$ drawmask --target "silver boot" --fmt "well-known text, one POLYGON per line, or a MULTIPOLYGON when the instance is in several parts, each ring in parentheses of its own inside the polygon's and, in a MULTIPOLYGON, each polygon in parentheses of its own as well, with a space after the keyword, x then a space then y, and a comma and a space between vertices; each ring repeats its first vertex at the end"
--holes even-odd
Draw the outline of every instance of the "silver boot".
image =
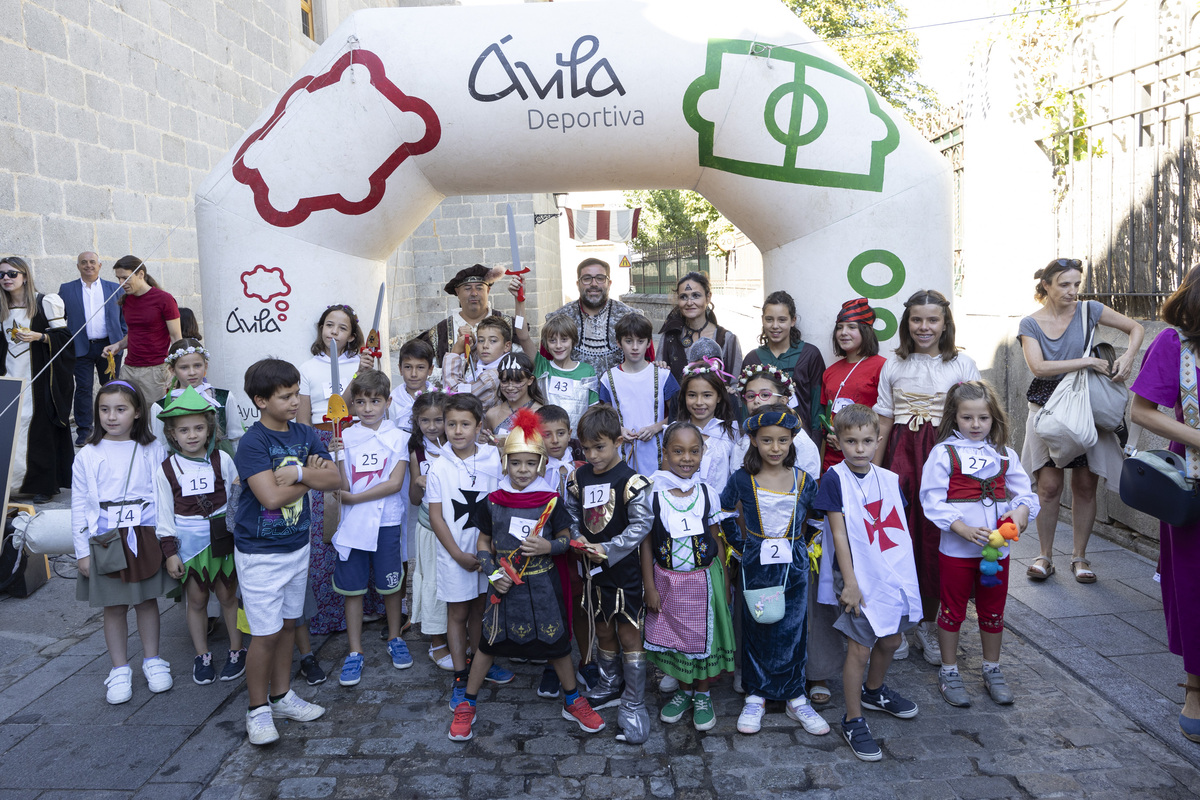
POLYGON ((644 652, 624 653, 624 664, 625 688, 617 715, 617 721, 620 732, 615 736, 618 740, 633 744, 642 744, 649 738, 650 718, 644 700, 647 675, 649 666, 644 652))
POLYGON ((624 688, 624 681, 621 674, 621 660, 618 653, 597 648, 597 657, 596 662, 600 675, 599 682, 586 695, 593 709, 597 710, 617 705, 620 701, 622 692, 624 688))

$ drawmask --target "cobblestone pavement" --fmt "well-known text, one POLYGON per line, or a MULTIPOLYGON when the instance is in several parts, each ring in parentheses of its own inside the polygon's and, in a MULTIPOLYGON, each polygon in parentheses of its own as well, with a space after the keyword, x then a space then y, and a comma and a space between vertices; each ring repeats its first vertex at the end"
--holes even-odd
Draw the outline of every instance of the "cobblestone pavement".
MULTIPOLYGON (((534 692, 541 666, 513 665, 519 677, 511 684, 482 690, 474 740, 464 744, 447 740, 449 674, 435 669, 418 637, 410 636, 416 667, 402 673, 391 668, 381 642, 374 638, 361 684, 350 689, 338 686, 335 675, 345 646, 333 638, 322 654, 332 671, 328 684, 299 692, 330 709, 315 723, 282 725, 280 743, 262 749, 243 744, 228 758, 201 796, 206 800, 295 797, 507 798, 520 796, 604 798, 828 797, 845 798, 999 798, 1004 797, 1185 798, 1200 790, 1200 772, 1021 637, 1011 636, 1005 645, 1006 674, 1019 698, 1014 706, 996 707, 982 690, 977 635, 966 634, 961 662, 974 705, 969 710, 950 707, 938 695, 935 670, 917 653, 894 667, 888 683, 921 705, 915 720, 899 720, 871 711, 868 718, 886 756, 878 763, 858 762, 835 730, 824 737, 811 736, 784 715, 782 704, 769 706, 761 734, 744 736, 734 730, 741 701, 726 682, 713 691, 719 724, 702 734, 683 722, 668 726, 655 720, 650 741, 638 747, 614 740, 615 708, 602 712, 611 729, 588 736, 560 717, 559 702, 538 698, 534 692)), ((833 702, 821 712, 832 725, 841 717, 841 691, 835 686, 833 702)))

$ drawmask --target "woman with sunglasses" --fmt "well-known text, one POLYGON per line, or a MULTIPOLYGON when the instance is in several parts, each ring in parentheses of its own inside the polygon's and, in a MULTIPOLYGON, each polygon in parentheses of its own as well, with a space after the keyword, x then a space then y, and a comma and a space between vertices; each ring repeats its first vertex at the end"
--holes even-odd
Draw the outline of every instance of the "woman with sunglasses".
POLYGON ((35 504, 46 503, 64 487, 70 487, 74 454, 69 423, 74 391, 74 351, 68 344, 71 335, 66 323, 64 302, 55 294, 39 294, 35 288, 31 266, 21 258, 13 256, 0 261, 0 317, 3 321, 3 335, 0 339, 0 374, 33 381, 26 383, 9 484, 23 494, 33 495, 35 504))
POLYGON ((1097 301, 1087 301, 1085 327, 1084 304, 1077 299, 1082 279, 1082 261, 1060 257, 1035 273, 1035 297, 1043 307, 1021 321, 1017 337, 1033 377, 1026 396, 1030 407, 1021 459, 1034 481, 1042 510, 1036 521, 1041 553, 1027 569, 1027 577, 1040 583, 1055 572, 1052 556, 1065 470, 1071 469, 1073 545, 1071 567, 1077 583, 1094 583, 1097 579, 1085 555, 1096 514, 1096 494, 1099 478, 1117 481, 1122 467, 1121 447, 1114 432, 1098 431, 1098 442, 1080 456, 1064 464, 1055 464, 1035 427, 1036 416, 1065 376, 1083 369, 1091 369, 1122 383, 1129 377, 1144 336, 1142 325, 1097 301), (1115 328, 1129 336, 1128 350, 1111 364, 1084 351, 1097 325, 1115 328))

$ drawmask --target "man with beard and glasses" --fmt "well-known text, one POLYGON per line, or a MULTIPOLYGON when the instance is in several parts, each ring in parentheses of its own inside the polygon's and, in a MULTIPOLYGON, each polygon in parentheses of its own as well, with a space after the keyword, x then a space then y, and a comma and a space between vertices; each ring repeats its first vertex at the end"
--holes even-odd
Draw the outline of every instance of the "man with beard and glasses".
POLYGON ((617 300, 609 299, 610 267, 606 262, 596 258, 587 258, 577 266, 577 284, 580 294, 580 299, 567 304, 561 309, 550 314, 547 318, 565 314, 570 316, 577 323, 579 338, 572 354, 573 359, 590 363, 598 375, 602 375, 622 361, 623 356, 615 332, 616 324, 628 314, 641 312, 617 300))

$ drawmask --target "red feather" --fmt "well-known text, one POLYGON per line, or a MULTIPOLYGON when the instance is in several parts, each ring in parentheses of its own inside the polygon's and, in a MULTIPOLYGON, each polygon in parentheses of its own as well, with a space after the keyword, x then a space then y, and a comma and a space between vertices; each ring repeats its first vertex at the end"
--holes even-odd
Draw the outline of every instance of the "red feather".
POLYGON ((540 431, 540 420, 536 413, 527 407, 524 407, 517 410, 512 419, 514 429, 519 429, 523 432, 526 442, 532 442, 536 436, 539 442, 541 438, 540 431))

